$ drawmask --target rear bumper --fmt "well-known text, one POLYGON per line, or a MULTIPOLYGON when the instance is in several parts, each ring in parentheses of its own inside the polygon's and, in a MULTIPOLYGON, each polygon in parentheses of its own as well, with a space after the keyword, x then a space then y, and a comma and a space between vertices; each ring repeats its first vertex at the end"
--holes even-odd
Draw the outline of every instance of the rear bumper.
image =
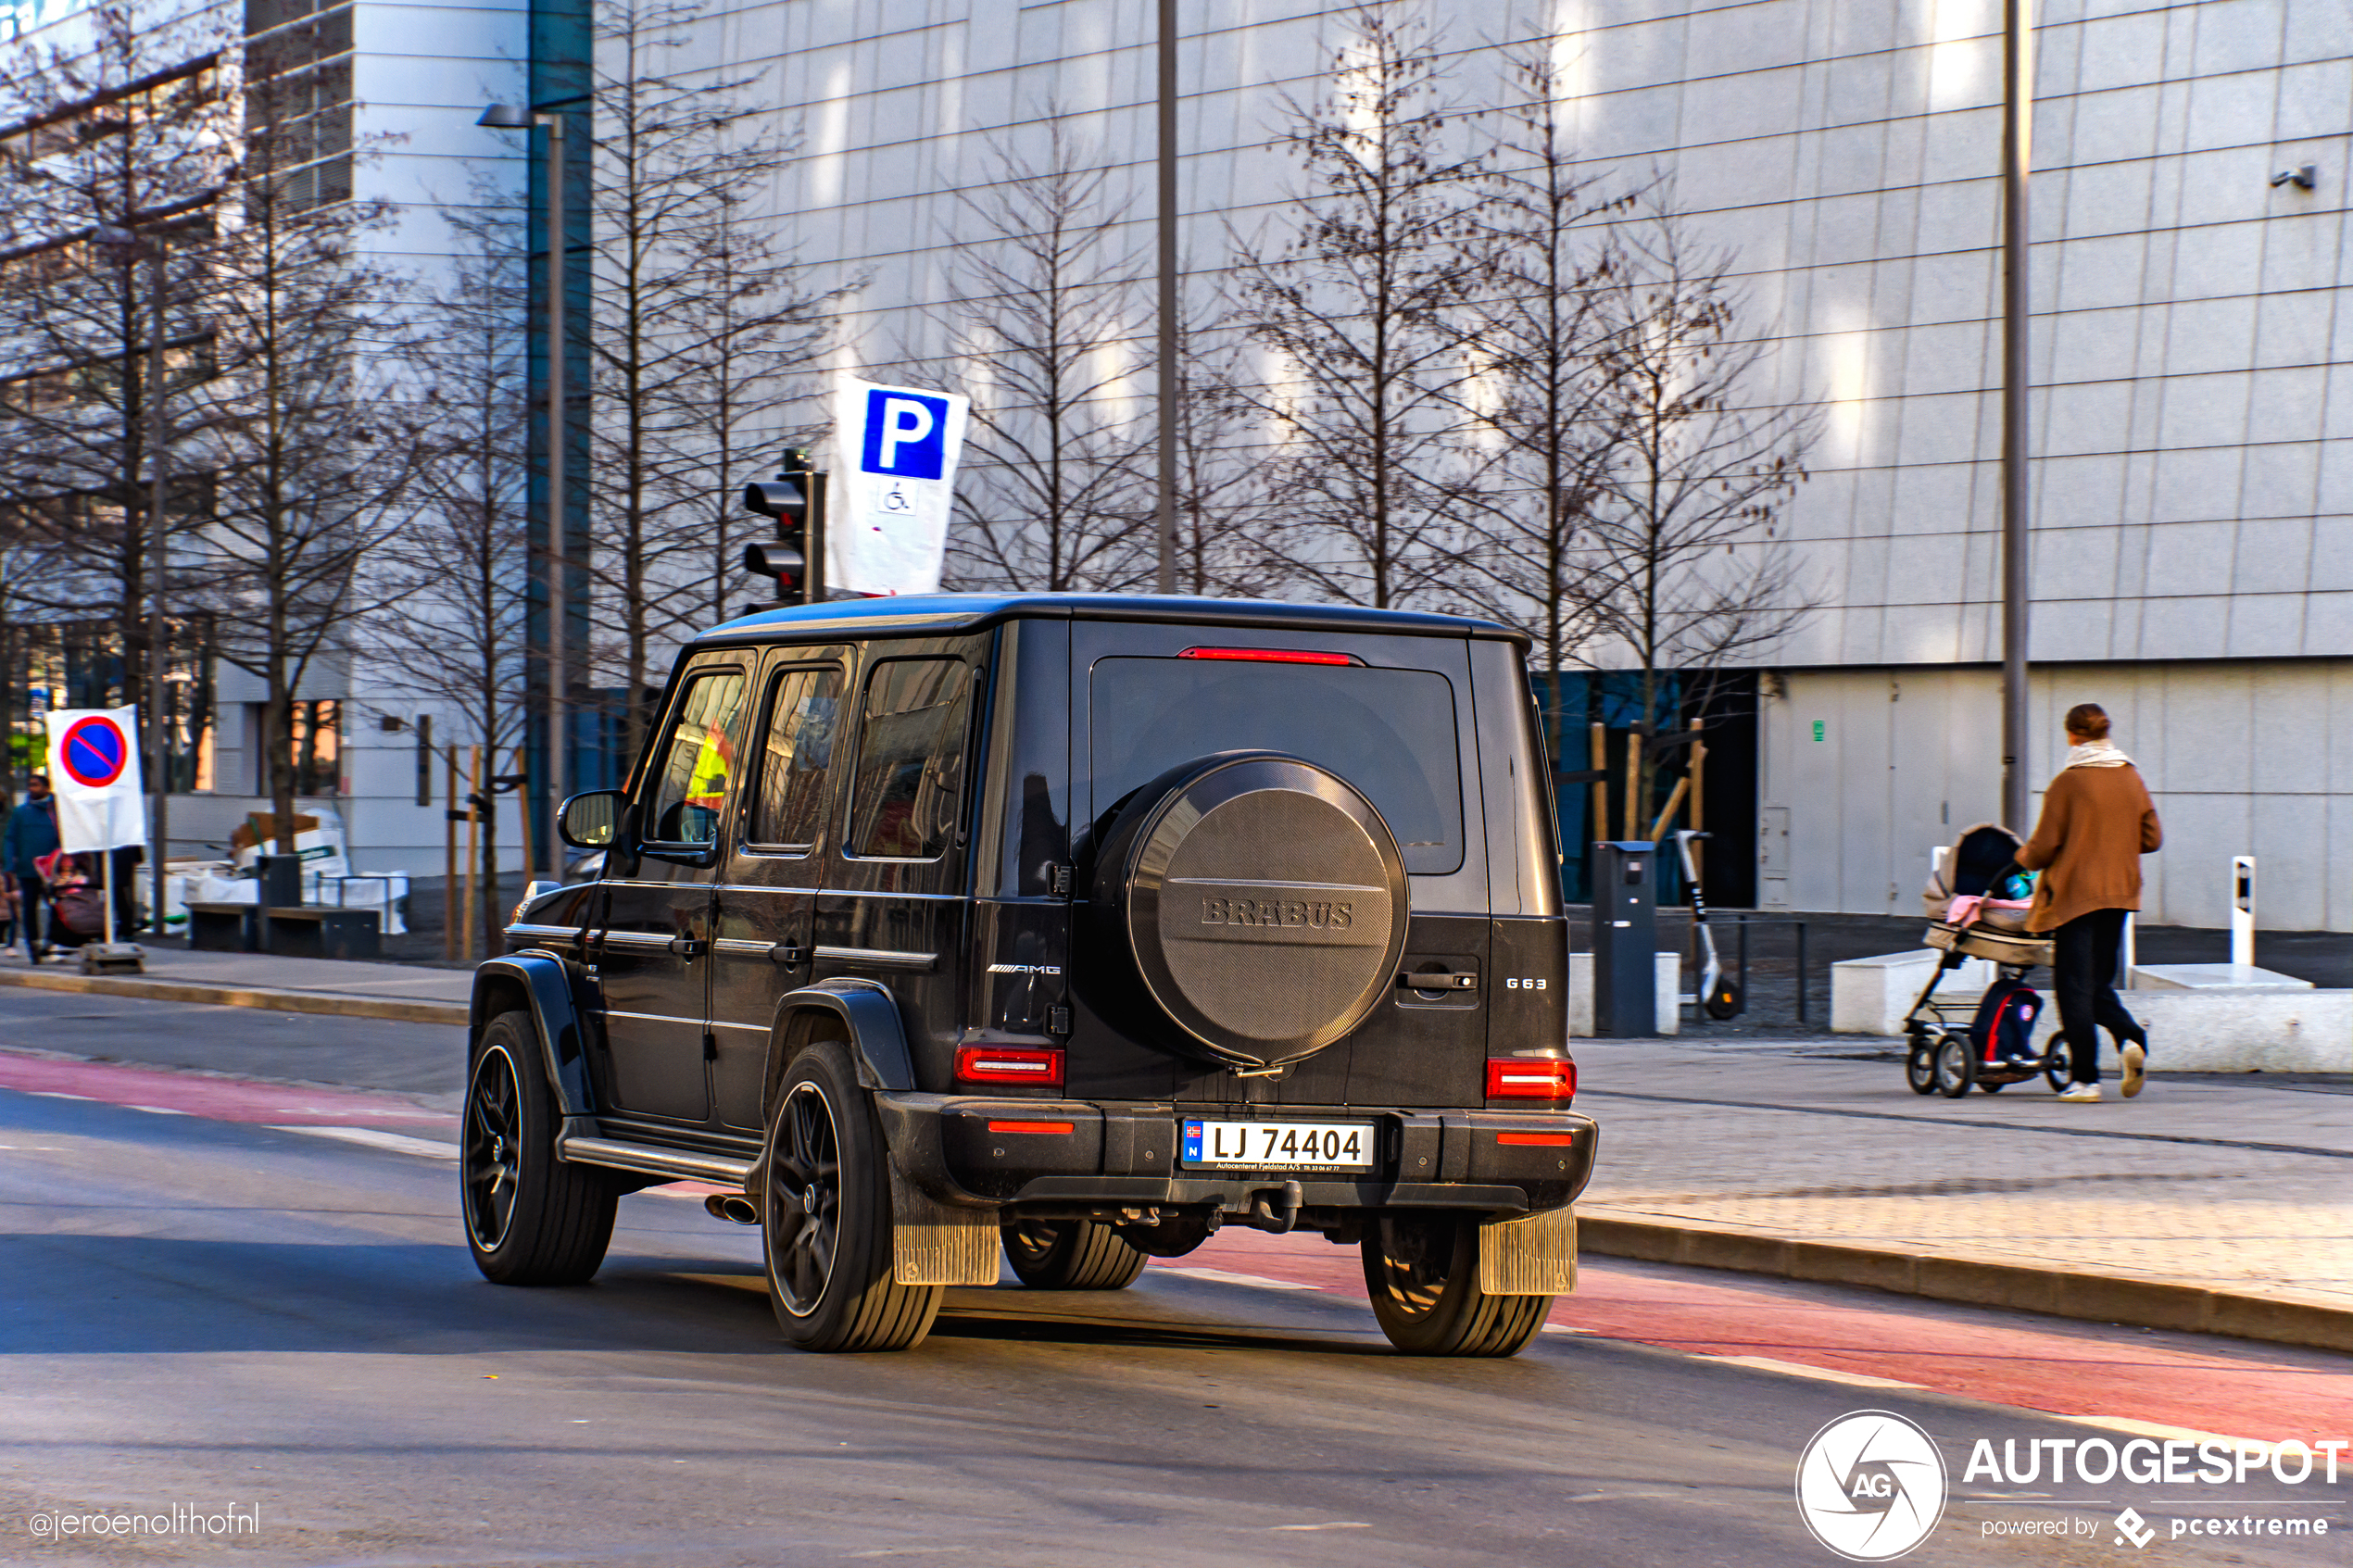
POLYGON ((1371 1122, 1378 1129, 1375 1164, 1369 1173, 1188 1170, 1179 1159, 1179 1123, 1185 1114, 1247 1118, 1238 1108, 1101 1101, 1062 1101, 885 1092, 875 1100, 900 1173, 937 1201, 961 1207, 1019 1204, 1124 1207, 1178 1206, 1247 1211, 1255 1196, 1296 1181, 1303 1207, 1357 1210, 1422 1207, 1476 1210, 1503 1215, 1551 1210, 1568 1205, 1590 1179, 1599 1130, 1591 1118, 1574 1112, 1285 1107, 1266 1120, 1371 1122))

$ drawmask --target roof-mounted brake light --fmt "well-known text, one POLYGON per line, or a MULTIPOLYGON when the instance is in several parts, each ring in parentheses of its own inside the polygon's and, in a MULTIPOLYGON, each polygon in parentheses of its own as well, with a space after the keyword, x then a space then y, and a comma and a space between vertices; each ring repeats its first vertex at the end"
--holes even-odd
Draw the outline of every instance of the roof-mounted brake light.
POLYGON ((1346 653, 1291 649, 1195 646, 1184 650, 1178 657, 1190 659, 1269 662, 1329 666, 1349 666, 1361 662, 1346 653))

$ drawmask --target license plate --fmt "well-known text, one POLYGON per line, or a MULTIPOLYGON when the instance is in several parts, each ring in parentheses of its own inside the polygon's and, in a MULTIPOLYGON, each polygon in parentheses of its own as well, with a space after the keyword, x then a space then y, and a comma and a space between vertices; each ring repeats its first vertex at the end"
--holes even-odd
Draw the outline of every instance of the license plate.
POLYGON ((1370 1169, 1374 1163, 1375 1125, 1364 1123, 1236 1122, 1188 1119, 1184 1123, 1182 1159, 1185 1165, 1216 1167, 1352 1169, 1370 1169))

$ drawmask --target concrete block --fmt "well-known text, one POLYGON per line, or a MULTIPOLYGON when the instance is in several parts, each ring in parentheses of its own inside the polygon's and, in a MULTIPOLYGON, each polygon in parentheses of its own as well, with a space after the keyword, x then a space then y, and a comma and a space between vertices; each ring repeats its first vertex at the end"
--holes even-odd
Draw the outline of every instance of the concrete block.
MULTIPOLYGON (((1680 953, 1663 950, 1655 954, 1655 1011, 1660 1035, 1680 1034, 1680 989, 1682 964, 1680 953)), ((1572 1037, 1593 1037, 1592 955, 1589 952, 1570 954, 1569 983, 1569 1032, 1572 1037)))
POLYGON ((2132 989, 2137 991, 2195 990, 2266 993, 2313 990, 2312 983, 2254 966, 2222 963, 2136 966, 2132 972, 2132 989))
MULTIPOLYGON (((1840 961, 1831 965, 1831 1032, 1892 1035, 1903 1033, 1903 1020, 1944 955, 1931 948, 1840 961)), ((1994 966, 1986 960, 1971 959, 1944 979, 1936 993, 1939 1002, 1974 1001, 1995 981, 1994 966)))

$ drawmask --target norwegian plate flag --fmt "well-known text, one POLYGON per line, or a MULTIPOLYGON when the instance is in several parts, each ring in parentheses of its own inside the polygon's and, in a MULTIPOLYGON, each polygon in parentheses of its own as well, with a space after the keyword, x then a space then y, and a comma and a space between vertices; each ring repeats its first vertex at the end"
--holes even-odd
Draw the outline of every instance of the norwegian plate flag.
POLYGON ((143 779, 137 740, 137 706, 106 709, 60 709, 45 715, 49 744, 48 771, 57 805, 61 847, 69 851, 99 851, 126 847, 144 847, 147 840, 143 779))

